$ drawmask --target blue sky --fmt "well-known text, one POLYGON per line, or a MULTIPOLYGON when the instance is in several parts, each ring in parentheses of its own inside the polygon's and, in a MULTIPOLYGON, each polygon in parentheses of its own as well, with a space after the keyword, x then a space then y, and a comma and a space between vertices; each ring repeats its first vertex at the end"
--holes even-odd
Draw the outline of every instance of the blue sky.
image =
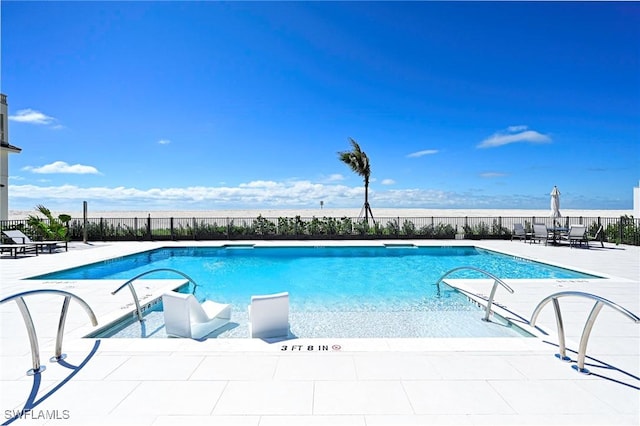
POLYGON ((363 181, 338 160, 337 152, 350 149, 349 136, 358 141, 371 160, 371 207, 547 209, 552 186, 560 187, 563 209, 632 209, 633 188, 640 180, 640 3, 366 2, 288 2, 230 3, 208 2, 1 2, 1 89, 9 99, 9 142, 23 150, 10 156, 10 210, 31 209, 38 203, 57 210, 79 211, 85 199, 93 209, 128 210, 262 208, 317 208, 322 200, 326 207, 361 207, 363 200, 363 181))

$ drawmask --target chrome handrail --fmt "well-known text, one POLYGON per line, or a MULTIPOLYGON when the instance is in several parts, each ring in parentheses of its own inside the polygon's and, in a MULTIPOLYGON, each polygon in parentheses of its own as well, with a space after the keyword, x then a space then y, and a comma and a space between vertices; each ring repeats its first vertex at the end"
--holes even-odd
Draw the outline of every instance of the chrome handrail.
POLYGON ((53 356, 49 361, 54 362, 64 359, 66 355, 62 353, 62 343, 69 303, 72 298, 79 302, 89 316, 94 327, 98 325, 97 319, 93 311, 85 301, 72 293, 66 291, 54 289, 39 289, 19 293, 12 295, 0 300, 0 304, 13 300, 15 300, 22 315, 24 320, 30 342, 33 368, 26 373, 30 376, 44 371, 46 367, 40 365, 39 347, 35 327, 31 315, 24 299, 24 297, 36 294, 49 293, 65 295, 61 313, 57 333, 54 358, 53 356))
POLYGON ((545 298, 537 305, 532 314, 530 325, 534 326, 539 314, 544 306, 550 301, 552 301, 554 308, 558 330, 558 340, 559 352, 556 356, 562 360, 567 361, 571 360, 566 354, 565 333, 564 326, 558 301, 560 297, 574 296, 588 298, 596 301, 587 319, 579 343, 577 365, 572 367, 578 371, 585 374, 589 374, 588 370, 584 368, 587 346, 589 337, 596 319, 601 309, 606 305, 626 316, 636 323, 640 323, 640 317, 639 317, 616 303, 596 295, 589 293, 574 291, 565 291, 550 295, 545 298))
POLYGON ((482 321, 489 321, 489 317, 491 312, 491 308, 497 287, 498 283, 499 284, 504 287, 509 293, 513 294, 514 290, 510 287, 503 281, 501 279, 486 271, 475 267, 469 266, 463 266, 452 269, 448 271, 442 276, 438 280, 436 284, 439 294, 440 288, 440 284, 446 276, 450 274, 459 270, 464 270, 466 269, 475 271, 483 274, 494 280, 494 282, 488 301, 485 315, 482 321))
POLYGON ((128 286, 132 294, 136 308, 138 318, 140 322, 144 321, 141 308, 137 294, 133 286, 133 282, 138 279, 149 274, 157 272, 174 272, 182 276, 191 282, 194 286, 194 294, 196 287, 198 287, 196 282, 190 277, 186 274, 180 271, 170 268, 159 268, 144 272, 128 280, 115 290, 110 293, 114 295, 126 286, 128 286))

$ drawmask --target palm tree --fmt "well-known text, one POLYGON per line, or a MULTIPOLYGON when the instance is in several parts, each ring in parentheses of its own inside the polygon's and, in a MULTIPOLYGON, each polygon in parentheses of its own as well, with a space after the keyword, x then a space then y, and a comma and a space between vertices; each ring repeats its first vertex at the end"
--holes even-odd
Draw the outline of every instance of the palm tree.
POLYGON ((68 225, 72 217, 66 214, 62 214, 55 218, 49 209, 42 205, 37 205, 34 209, 45 216, 46 220, 34 215, 29 215, 27 219, 27 224, 32 227, 39 237, 45 240, 54 240, 58 239, 67 241, 68 225))
POLYGON ((369 158, 364 151, 362 151, 358 143, 354 139, 350 138, 349 139, 353 149, 352 151, 346 151, 338 152, 339 159, 350 167, 353 172, 363 177, 365 188, 365 202, 363 208, 365 216, 365 221, 367 221, 370 213, 373 220, 373 215, 368 200, 368 193, 369 181, 371 173, 369 158))

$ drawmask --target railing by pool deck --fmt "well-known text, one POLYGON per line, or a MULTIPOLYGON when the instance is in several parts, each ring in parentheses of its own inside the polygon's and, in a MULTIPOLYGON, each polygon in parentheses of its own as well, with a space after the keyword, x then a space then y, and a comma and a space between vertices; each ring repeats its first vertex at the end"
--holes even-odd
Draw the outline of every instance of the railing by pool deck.
POLYGON ((580 297, 591 299, 596 301, 587 319, 580 339, 578 351, 577 365, 572 366, 576 371, 586 374, 590 374, 589 370, 584 368, 586 354, 586 350, 590 334, 596 319, 602 308, 606 305, 619 312, 633 321, 637 324, 640 323, 640 318, 628 310, 613 302, 599 296, 593 294, 575 291, 565 291, 556 293, 548 296, 539 303, 534 310, 529 324, 534 327, 539 314, 544 306, 550 301, 553 303, 558 332, 558 339, 559 353, 555 356, 564 361, 572 361, 566 354, 566 347, 564 325, 558 300, 559 298, 571 296, 580 297))
POLYGON ((98 321, 93 311, 85 301, 72 293, 61 290, 53 289, 39 289, 35 290, 27 291, 12 295, 0 300, 0 304, 13 300, 16 302, 24 320, 30 342, 32 358, 32 369, 26 372, 29 376, 41 373, 47 367, 40 365, 40 360, 39 347, 35 327, 29 310, 24 299, 25 297, 37 294, 43 294, 47 293, 58 294, 65 296, 62 307, 57 332, 55 350, 54 356, 50 360, 50 362, 57 362, 66 358, 66 354, 62 354, 62 342, 69 304, 72 298, 76 300, 80 304, 90 317, 93 326, 98 326, 98 321))
POLYGON ((463 266, 461 267, 454 268, 448 271, 437 280, 436 285, 438 288, 438 294, 440 294, 440 283, 448 276, 452 273, 461 270, 470 270, 475 271, 481 273, 490 278, 494 280, 494 281, 487 304, 485 311, 485 316, 481 320, 489 322, 489 317, 491 313, 491 309, 496 291, 499 284, 508 291, 513 294, 514 290, 510 287, 503 281, 501 279, 486 271, 475 267, 469 266, 463 266))
MULTIPOLYGON (((567 227, 571 224, 585 224, 589 234, 594 234, 599 227, 603 225, 605 242, 640 245, 640 219, 627 216, 615 217, 563 217, 557 225, 552 217, 544 216, 479 217, 473 216, 438 217, 376 217, 375 223, 356 217, 252 217, 149 217, 107 218, 72 218, 68 225, 68 238, 73 241, 105 241, 168 240, 289 239, 355 239, 388 238, 453 239, 462 236, 467 239, 510 239, 515 223, 521 223, 529 233, 533 223, 542 223, 549 227, 559 225, 567 227)), ((38 230, 30 228, 27 219, 0 221, 0 230, 20 229, 34 239, 38 237, 38 230)))
POLYGON ((186 274, 178 270, 170 268, 159 268, 144 272, 128 280, 111 293, 113 296, 126 286, 128 286, 132 294, 136 308, 136 314, 140 322, 144 321, 142 314, 142 310, 140 304, 137 294, 133 285, 134 281, 147 275, 158 272, 173 272, 179 274, 193 284, 194 286, 193 292, 195 293, 195 291, 198 285, 193 279, 186 274))

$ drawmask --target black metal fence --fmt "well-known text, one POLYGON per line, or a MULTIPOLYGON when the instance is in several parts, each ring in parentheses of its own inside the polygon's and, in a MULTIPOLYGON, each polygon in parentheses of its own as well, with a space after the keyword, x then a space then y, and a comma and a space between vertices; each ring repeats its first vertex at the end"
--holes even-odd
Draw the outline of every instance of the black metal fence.
MULTIPOLYGON (((452 239, 456 238, 475 239, 510 239, 515 223, 521 223, 528 232, 532 232, 532 223, 542 223, 548 227, 561 226, 567 227, 571 224, 582 224, 587 226, 588 233, 593 236, 602 225, 604 241, 620 244, 640 245, 640 220, 629 216, 615 217, 563 217, 556 221, 548 217, 380 217, 366 221, 362 218, 346 217, 289 217, 267 218, 260 216, 253 218, 154 218, 150 216, 141 218, 88 218, 86 222, 87 241, 183 240, 230 240, 289 239, 293 240, 308 239, 452 239)), ((68 225, 68 240, 73 241, 84 241, 85 219, 72 218, 68 225)), ((0 221, 0 229, 19 229, 32 237, 37 237, 37 230, 31 229, 26 220, 0 221)))

